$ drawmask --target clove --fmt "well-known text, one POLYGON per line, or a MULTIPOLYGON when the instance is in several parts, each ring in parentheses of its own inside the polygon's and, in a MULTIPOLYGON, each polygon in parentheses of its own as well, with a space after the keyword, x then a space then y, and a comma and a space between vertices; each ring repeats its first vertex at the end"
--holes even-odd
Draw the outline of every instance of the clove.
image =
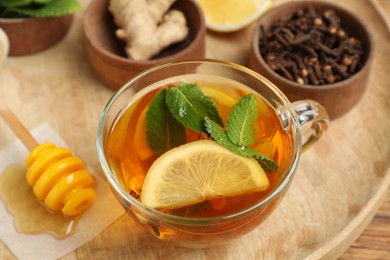
POLYGON ((341 27, 341 20, 334 10, 326 10, 319 14, 311 5, 308 8, 299 10, 295 12, 286 20, 280 20, 272 24, 267 32, 263 26, 260 26, 260 34, 259 45, 260 53, 272 70, 278 73, 282 76, 299 84, 319 85, 330 84, 343 80, 350 77, 359 71, 363 65, 363 57, 364 51, 362 42, 350 34, 346 29, 341 27))

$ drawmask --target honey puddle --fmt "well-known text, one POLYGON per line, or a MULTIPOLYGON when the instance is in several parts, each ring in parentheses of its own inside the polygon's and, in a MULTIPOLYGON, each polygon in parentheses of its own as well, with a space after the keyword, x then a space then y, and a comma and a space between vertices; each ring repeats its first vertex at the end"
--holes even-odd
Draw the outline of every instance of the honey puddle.
POLYGON ((28 184, 26 180, 26 169, 22 166, 18 164, 9 165, 0 176, 0 197, 8 211, 14 218, 14 225, 16 230, 21 233, 34 234, 45 233, 49 233, 57 239, 63 239, 73 234, 77 226, 78 218, 66 218, 61 212, 53 213, 49 212, 35 196, 32 189, 28 184))

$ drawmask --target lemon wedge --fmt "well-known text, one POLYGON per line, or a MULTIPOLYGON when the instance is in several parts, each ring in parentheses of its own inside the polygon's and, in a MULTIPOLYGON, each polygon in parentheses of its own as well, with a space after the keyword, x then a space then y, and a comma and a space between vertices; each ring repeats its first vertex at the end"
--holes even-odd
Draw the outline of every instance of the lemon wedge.
POLYGON ((203 86, 202 86, 201 90, 205 95, 210 97, 215 101, 219 102, 222 105, 229 107, 233 107, 236 102, 236 100, 232 97, 226 93, 222 91, 211 87, 203 86))
POLYGON ((269 10, 272 6, 272 0, 202 0, 197 0, 203 11, 205 16, 206 22, 207 27, 212 30, 222 32, 230 32, 238 30, 244 28, 257 19, 264 13, 269 10))
POLYGON ((141 200, 144 204, 153 208, 164 209, 174 209, 192 205, 208 200, 216 198, 228 197, 266 190, 270 184, 264 171, 255 159, 238 155, 221 146, 214 141, 208 140, 202 140, 189 143, 172 149, 161 156, 153 163, 147 174, 142 187, 141 200))

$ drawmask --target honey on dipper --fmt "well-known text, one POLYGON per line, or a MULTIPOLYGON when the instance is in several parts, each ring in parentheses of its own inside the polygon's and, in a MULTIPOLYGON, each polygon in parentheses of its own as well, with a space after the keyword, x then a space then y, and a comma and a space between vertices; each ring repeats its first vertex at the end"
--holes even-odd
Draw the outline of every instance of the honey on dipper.
POLYGON ((4 105, 0 103, 0 114, 13 131, 30 151, 25 161, 26 171, 20 166, 16 165, 12 165, 3 174, 0 184, 2 188, 1 194, 8 210, 14 215, 16 229, 21 232, 34 234, 45 232, 50 233, 58 238, 64 238, 74 231, 78 217, 81 214, 92 204, 96 196, 93 186, 94 181, 93 178, 87 170, 84 162, 79 158, 73 155, 72 151, 66 148, 56 146, 53 142, 38 143, 10 110, 4 105), (44 227, 40 227, 33 219, 39 219, 40 223, 45 223, 44 227), (43 208, 40 204, 44 204, 43 208))
POLYGON ((95 191, 90 187, 93 183, 93 180, 89 173, 85 170, 85 166, 82 160, 72 154, 71 150, 61 147, 56 147, 55 144, 49 142, 40 145, 31 151, 25 162, 28 169, 26 175, 27 181, 33 188, 34 193, 38 199, 42 200, 49 209, 55 211, 62 211, 67 216, 74 216, 78 215, 91 205, 95 198, 95 191))

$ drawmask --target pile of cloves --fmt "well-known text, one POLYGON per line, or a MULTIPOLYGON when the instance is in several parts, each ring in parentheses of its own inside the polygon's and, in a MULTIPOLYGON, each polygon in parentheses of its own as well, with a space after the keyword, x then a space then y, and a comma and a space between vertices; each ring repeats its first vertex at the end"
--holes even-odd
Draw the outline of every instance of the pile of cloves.
POLYGON ((364 52, 362 43, 343 29, 340 23, 340 19, 333 10, 326 10, 320 14, 311 6, 296 12, 286 21, 279 21, 273 24, 266 34, 263 26, 260 26, 260 32, 259 47, 261 55, 271 69, 287 79, 294 81, 300 84, 317 85, 323 85, 338 82, 348 78, 358 72, 361 68, 363 64, 363 56, 364 52))

